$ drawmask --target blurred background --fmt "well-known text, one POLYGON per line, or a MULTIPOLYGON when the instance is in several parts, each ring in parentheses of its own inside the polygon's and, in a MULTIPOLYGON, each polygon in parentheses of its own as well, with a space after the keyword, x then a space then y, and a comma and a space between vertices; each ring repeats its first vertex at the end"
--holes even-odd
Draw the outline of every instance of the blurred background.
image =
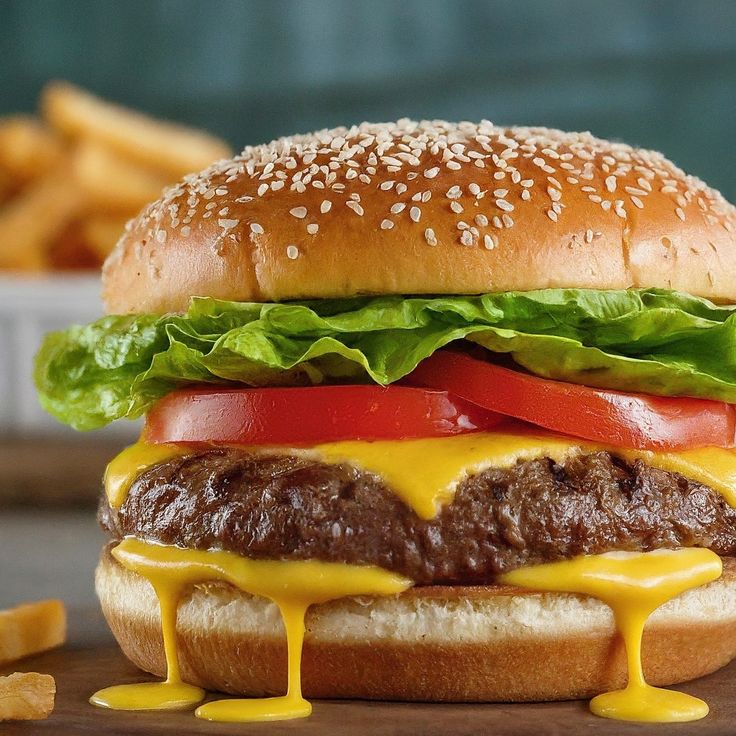
POLYGON ((285 134, 365 120, 388 120, 404 116, 552 125, 595 133, 662 150, 685 169, 701 176, 733 198, 736 193, 736 149, 730 144, 736 105, 736 4, 727 0, 614 0, 367 0, 115 0, 5 0, 0 5, 0 112, 33 111, 40 90, 49 79, 67 79, 103 96, 163 117, 183 121, 212 131, 238 148, 285 134))
POLYGON ((32 356, 44 331, 99 316, 97 269, 125 222, 165 184, 223 154, 285 134, 330 126, 403 117, 490 120, 500 123, 538 124, 581 130, 664 151, 674 161, 736 199, 736 147, 732 144, 736 105, 736 3, 723 1, 457 0, 141 0, 4 0, 0 5, 0 403, 0 502, 93 504, 105 460, 137 432, 129 425, 79 437, 44 415, 37 403, 30 378, 32 356), (96 98, 209 132, 206 137, 187 130, 179 140, 163 124, 127 117, 96 98), (76 87, 48 86, 51 80, 65 80, 76 87), (27 217, 41 208, 48 217, 27 217))

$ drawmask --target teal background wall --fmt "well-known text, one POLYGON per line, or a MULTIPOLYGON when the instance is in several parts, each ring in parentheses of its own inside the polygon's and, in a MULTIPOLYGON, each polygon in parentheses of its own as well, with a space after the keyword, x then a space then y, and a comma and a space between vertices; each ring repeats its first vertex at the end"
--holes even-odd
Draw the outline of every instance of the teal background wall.
POLYGON ((476 119, 550 125, 593 132, 665 151, 671 158, 736 199, 736 2, 701 0, 519 0, 507 2, 484 0, 139 0, 0 0, 0 112, 32 109, 39 89, 48 78, 66 78, 108 97, 153 113, 207 127, 225 136, 237 147, 288 133, 368 119, 383 120, 404 116, 476 119))

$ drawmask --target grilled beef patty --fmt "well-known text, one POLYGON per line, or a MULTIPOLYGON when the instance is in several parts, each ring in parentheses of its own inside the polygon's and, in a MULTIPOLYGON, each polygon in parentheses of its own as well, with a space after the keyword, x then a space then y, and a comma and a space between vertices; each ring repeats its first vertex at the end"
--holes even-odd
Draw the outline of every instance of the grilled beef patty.
POLYGON ((197 549, 225 549, 251 558, 306 559, 376 565, 407 576, 419 584, 480 584, 492 582, 496 575, 518 567, 613 550, 641 551, 688 546, 706 547, 721 555, 736 554, 736 513, 716 491, 676 474, 647 466, 640 461, 627 463, 607 452, 576 455, 559 464, 547 458, 519 462, 509 469, 489 469, 460 482, 454 500, 432 521, 422 520, 377 477, 348 464, 332 465, 304 456, 281 454, 266 455, 230 448, 204 450, 155 465, 136 478, 122 507, 114 511, 103 497, 99 515, 102 526, 116 538, 131 535, 150 541, 197 549))

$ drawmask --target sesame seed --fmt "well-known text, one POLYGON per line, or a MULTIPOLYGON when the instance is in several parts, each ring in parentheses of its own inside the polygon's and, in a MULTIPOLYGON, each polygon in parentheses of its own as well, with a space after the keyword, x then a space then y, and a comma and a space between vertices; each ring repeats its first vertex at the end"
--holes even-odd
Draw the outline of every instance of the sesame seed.
POLYGON ((424 171, 424 176, 429 179, 431 179, 437 176, 439 172, 439 167, 433 167, 424 171))
POLYGON ((389 230, 393 228, 394 224, 391 220, 387 219, 383 219, 380 225, 380 228, 384 230, 389 230))
POLYGON ((259 197, 264 195, 269 189, 269 185, 264 183, 265 184, 261 184, 258 188, 257 193, 259 197))
POLYGON ((607 190, 612 193, 616 191, 617 183, 616 176, 611 175, 605 178, 605 185, 607 190))
POLYGON ((508 214, 504 214, 502 217, 502 221, 504 225, 506 228, 510 228, 514 225, 514 221, 512 217, 508 214))
POLYGON ((551 186, 547 188, 547 192, 549 196, 552 201, 556 202, 560 200, 562 196, 562 194, 560 190, 551 186))
POLYGON ((227 230, 235 228, 241 221, 237 219, 218 219, 218 225, 223 228, 227 230))
POLYGON ((332 202, 329 200, 323 200, 320 206, 320 213, 325 214, 330 211, 332 206, 332 202))
POLYGON ((460 230, 464 230, 469 228, 467 227, 469 227, 467 223, 463 221, 459 221, 456 225, 457 229, 460 230))
POLYGON ((395 182, 392 180, 386 180, 388 181, 383 181, 379 186, 380 189, 384 191, 388 191, 389 190, 394 186, 395 182))
POLYGON ((357 202, 353 200, 348 200, 345 204, 359 216, 361 216, 364 214, 364 210, 362 206, 357 202))
POLYGON ((406 207, 406 204, 402 203, 396 203, 391 206, 390 211, 393 214, 398 214, 402 212, 406 207))
POLYGON ((593 239, 593 232, 591 229, 587 229, 585 235, 585 242, 587 243, 591 243, 593 239))
POLYGON ((644 206, 642 200, 635 196, 630 196, 630 197, 631 202, 638 208, 642 210, 644 206))
POLYGON ((289 210, 290 214, 296 218, 300 219, 304 219, 307 215, 307 208, 303 206, 293 208, 289 210))
POLYGON ((550 209, 546 213, 550 220, 554 221, 552 222, 557 222, 558 218, 558 216, 556 212, 550 209))
POLYGON ((307 232, 311 235, 315 235, 318 231, 320 226, 316 223, 309 223, 306 228, 307 232))
POLYGON ((462 192, 459 185, 454 185, 446 192, 446 196, 451 199, 456 199, 462 196, 462 192))
POLYGON ((508 193, 508 189, 497 189, 493 191, 493 193, 494 197, 501 198, 505 197, 508 193))
POLYGON ((427 190, 422 193, 421 199, 422 203, 424 203, 428 202, 431 198, 431 191, 427 190))
POLYGON ((493 235, 489 234, 484 234, 484 247, 488 250, 492 250, 496 247, 497 243, 493 235))
POLYGON ((396 186, 396 193, 400 195, 406 192, 407 191, 407 187, 406 185, 402 183, 398 183, 396 186))
POLYGON ((686 218, 684 210, 680 207, 678 206, 675 211, 679 219, 684 222, 686 218))
POLYGON ((506 212, 510 212, 514 210, 514 205, 503 199, 496 199, 495 204, 501 209, 506 212))
POLYGON ((535 180, 531 179, 525 179, 520 182, 521 186, 525 188, 529 188, 533 186, 535 180))
POLYGON ((481 188, 477 183, 473 182, 469 184, 468 189, 471 194, 475 196, 476 196, 481 192, 481 188))
POLYGON ((286 254, 289 259, 294 260, 298 258, 299 254, 299 248, 295 245, 292 244, 287 246, 286 250, 286 254))
POLYGON ((419 207, 413 206, 410 210, 409 214, 411 219, 415 222, 419 223, 421 216, 421 211, 419 207))
POLYGON ((494 216, 492 220, 493 226, 497 228, 498 229, 502 229, 503 225, 501 220, 498 216, 494 216))
POLYGON ((459 170, 462 168, 461 164, 453 160, 449 160, 451 161, 447 161, 445 165, 448 169, 455 170, 459 170))
POLYGON ((453 201, 449 204, 451 209, 454 213, 458 214, 463 213, 464 209, 461 204, 457 201, 453 201))
POLYGON ((438 241, 437 241, 434 230, 431 228, 426 228, 424 232, 424 236, 426 241, 428 245, 432 246, 436 246, 438 241))
POLYGON ((489 222, 487 216, 483 214, 477 214, 474 218, 475 223, 480 227, 484 227, 488 226, 489 222))
POLYGON ((466 246, 473 246, 474 242, 473 236, 471 232, 466 230, 461 233, 460 240, 461 243, 466 246))
POLYGON ((250 229, 251 233, 258 235, 264 233, 264 229, 260 224, 256 223, 251 223, 250 225, 250 229))

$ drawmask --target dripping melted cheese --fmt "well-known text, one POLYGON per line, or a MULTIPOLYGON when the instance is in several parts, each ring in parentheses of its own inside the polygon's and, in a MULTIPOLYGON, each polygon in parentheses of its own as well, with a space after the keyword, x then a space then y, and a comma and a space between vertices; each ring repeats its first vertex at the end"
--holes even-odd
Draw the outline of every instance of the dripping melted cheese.
POLYGON ((310 605, 342 597, 361 595, 381 596, 397 594, 412 586, 410 580, 376 567, 312 561, 269 561, 253 560, 225 551, 197 551, 149 543, 133 538, 125 538, 111 553, 120 564, 147 579, 152 585, 159 601, 168 676, 164 682, 115 686, 97 692, 90 698, 93 704, 104 707, 128 710, 182 708, 201 702, 205 694, 202 690, 182 682, 176 646, 176 620, 177 602, 192 584, 211 581, 224 581, 249 594, 267 597, 276 603, 281 613, 286 633, 288 657, 288 690, 285 696, 259 699, 234 699, 210 702, 198 708, 195 715, 207 720, 236 722, 282 720, 309 716, 312 705, 302 697, 300 672, 305 613, 310 605))
POLYGON ((599 695, 590 702, 590 709, 597 715, 618 720, 660 722, 683 722, 701 719, 708 714, 708 705, 701 700, 680 692, 653 687, 646 682, 642 668, 641 645, 644 626, 651 613, 667 601, 686 591, 717 579, 721 575, 722 562, 716 554, 706 549, 691 548, 675 550, 661 550, 644 553, 620 552, 579 557, 575 559, 518 569, 501 576, 500 582, 543 591, 581 593, 601 600, 612 609, 617 629, 623 638, 626 647, 628 667, 628 683, 625 689, 599 695))

